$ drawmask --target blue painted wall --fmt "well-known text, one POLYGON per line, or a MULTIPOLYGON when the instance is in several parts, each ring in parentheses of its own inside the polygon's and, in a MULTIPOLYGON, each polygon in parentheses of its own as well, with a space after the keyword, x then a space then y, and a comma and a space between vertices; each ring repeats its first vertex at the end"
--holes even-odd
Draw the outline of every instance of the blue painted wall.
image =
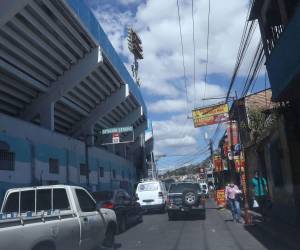
MULTIPOLYGON (((61 134, 46 130, 38 126, 7 116, 0 114, 0 122, 1 126, 0 141, 6 142, 10 146, 10 151, 15 153, 15 171, 6 171, 0 170, 0 201, 8 188, 17 187, 28 186, 32 185, 31 178, 32 164, 33 160, 35 164, 35 179, 40 182, 41 170, 43 170, 42 179, 44 184, 48 181, 56 180, 60 183, 64 184, 67 182, 66 169, 68 165, 70 175, 69 184, 76 185, 80 185, 86 187, 86 178, 80 175, 80 163, 85 163, 85 148, 83 142, 65 136, 61 134), (49 158, 54 158, 59 160, 60 168, 59 174, 49 174, 49 158), (32 145, 36 156, 32 160, 32 145)), ((91 172, 90 177, 91 191, 95 191, 102 190, 119 188, 122 181, 128 181, 131 186, 136 182, 136 178, 135 168, 132 162, 104 150, 93 147, 89 149, 89 165, 91 172), (104 178, 98 177, 99 167, 104 167, 104 178), (116 172, 116 179, 113 179, 111 173, 114 168, 116 172), (122 176, 122 170, 124 173, 124 179, 122 176)))
POLYGON ((271 86, 274 100, 279 99, 283 93, 291 84, 294 79, 300 72, 300 51, 299 47, 300 43, 300 5, 295 12, 294 16, 292 18, 277 42, 277 43, 266 63, 271 86))

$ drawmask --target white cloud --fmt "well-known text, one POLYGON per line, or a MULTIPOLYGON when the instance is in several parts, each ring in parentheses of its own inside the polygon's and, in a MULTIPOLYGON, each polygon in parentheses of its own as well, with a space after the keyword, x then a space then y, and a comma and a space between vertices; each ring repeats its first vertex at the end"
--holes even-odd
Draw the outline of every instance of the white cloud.
POLYGON ((137 2, 137 0, 118 0, 119 2, 120 3, 124 5, 127 5, 132 4, 137 2))
MULTIPOLYGON (((142 88, 151 94, 159 96, 178 97, 183 90, 174 85, 183 75, 181 51, 176 1, 170 1, 152 0, 142 4, 142 1, 124 0, 118 0, 124 4, 133 3, 138 6, 136 14, 129 10, 121 13, 111 6, 109 8, 101 6, 95 12, 117 51, 132 61, 132 59, 127 47, 125 33, 126 27, 133 26, 138 32, 143 42, 144 54, 144 60, 140 61, 140 76, 142 83, 142 88)), ((209 63, 208 67, 209 73, 222 73, 228 76, 232 74, 240 41, 247 10, 248 0, 229 0, 225 1, 212 1, 211 10, 211 25, 209 53, 209 63)), ((208 0, 200 0, 195 3, 195 10, 194 14, 195 20, 196 54, 196 78, 198 82, 203 79, 205 66, 206 56, 207 12, 208 4, 208 0)), ((187 73, 190 87, 193 73, 193 59, 191 1, 180 1, 180 7, 182 26, 182 30, 184 38, 184 49, 187 73)), ((256 44, 250 45, 250 50, 253 51, 256 44)), ((254 40, 258 40, 257 32, 254 36, 254 40)), ((242 69, 246 74, 246 67, 243 65, 242 69)), ((251 57, 247 56, 246 60, 250 61, 251 57)))
POLYGON ((167 99, 163 100, 160 100, 154 103, 149 104, 149 106, 148 106, 150 111, 153 112, 157 113, 182 112, 186 110, 186 102, 185 100, 177 99, 167 99))
MULTIPOLYGON (((140 76, 142 83, 142 90, 150 95, 155 96, 154 100, 161 98, 157 101, 148 100, 150 111, 161 114, 166 112, 178 114, 172 118, 153 122, 156 151, 163 152, 174 145, 182 145, 182 147, 175 147, 179 150, 195 150, 193 143, 203 137, 203 130, 210 131, 212 127, 205 129, 195 129, 191 120, 186 121, 185 108, 186 110, 181 50, 177 12, 176 1, 148 0, 149 1, 117 0, 122 4, 136 4, 137 10, 130 8, 125 12, 120 12, 113 4, 105 6, 99 4, 98 9, 94 9, 95 13, 118 53, 128 60, 126 65, 129 69, 132 62, 132 56, 128 50, 126 38, 126 28, 130 26, 136 29, 143 42, 144 54, 144 60, 140 60, 140 76), (183 146, 185 140, 188 145, 183 146)), ((233 71, 245 20, 249 0, 229 0, 225 1, 211 1, 211 15, 208 74, 221 74, 230 77, 233 71)), ((227 86, 221 87, 219 83, 208 81, 205 86, 203 81, 205 69, 206 55, 207 15, 208 0, 195 1, 195 27, 196 49, 196 86, 194 91, 193 81, 193 49, 192 30, 191 1, 183 0, 180 3, 180 8, 184 47, 185 63, 188 82, 188 105, 190 110, 195 106, 202 106, 202 99, 204 95, 204 85, 206 98, 226 95, 227 86)), ((253 36, 254 43, 249 46, 249 53, 241 69, 242 74, 246 74, 248 66, 259 38, 258 31, 253 36)), ((207 101, 203 104, 210 104, 216 101, 207 101)))
POLYGON ((159 140, 157 144, 162 147, 180 147, 191 146, 195 146, 197 143, 195 138, 191 136, 185 136, 181 138, 170 138, 162 140, 159 140))

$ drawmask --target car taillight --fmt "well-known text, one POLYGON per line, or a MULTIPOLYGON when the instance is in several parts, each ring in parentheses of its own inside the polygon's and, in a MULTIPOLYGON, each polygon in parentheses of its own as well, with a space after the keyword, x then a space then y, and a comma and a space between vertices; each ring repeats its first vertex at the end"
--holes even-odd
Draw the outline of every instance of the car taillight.
POLYGON ((101 208, 113 209, 114 208, 114 204, 110 202, 105 202, 107 203, 102 204, 101 208))
POLYGON ((159 197, 163 197, 163 193, 161 192, 159 192, 158 195, 159 197))

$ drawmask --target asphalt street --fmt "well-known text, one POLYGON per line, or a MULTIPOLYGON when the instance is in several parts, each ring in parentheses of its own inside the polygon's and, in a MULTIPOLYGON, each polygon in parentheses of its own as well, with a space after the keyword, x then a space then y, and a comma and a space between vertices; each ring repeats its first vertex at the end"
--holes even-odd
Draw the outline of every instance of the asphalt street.
POLYGON ((122 250, 203 250, 252 250, 263 250, 270 249, 274 250, 289 249, 297 249, 287 245, 286 246, 285 242, 281 242, 278 238, 266 233, 256 226, 253 226, 249 229, 242 224, 238 224, 232 221, 230 213, 226 210, 218 210, 212 201, 207 201, 206 217, 205 221, 193 218, 181 218, 175 221, 169 221, 166 214, 150 214, 144 215, 144 222, 130 228, 122 234, 116 237, 116 244, 114 248, 122 250))

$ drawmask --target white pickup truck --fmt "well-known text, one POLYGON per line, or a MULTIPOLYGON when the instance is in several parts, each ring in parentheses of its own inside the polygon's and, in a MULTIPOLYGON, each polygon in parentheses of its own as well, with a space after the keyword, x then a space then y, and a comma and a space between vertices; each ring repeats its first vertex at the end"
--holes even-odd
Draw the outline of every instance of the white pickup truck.
POLYGON ((0 219, 0 250, 95 250, 104 247, 112 247, 114 243, 114 237, 117 226, 115 212, 108 209, 97 209, 96 203, 90 194, 83 188, 74 186, 59 185, 47 186, 11 189, 7 191, 1 208, 0 219))

